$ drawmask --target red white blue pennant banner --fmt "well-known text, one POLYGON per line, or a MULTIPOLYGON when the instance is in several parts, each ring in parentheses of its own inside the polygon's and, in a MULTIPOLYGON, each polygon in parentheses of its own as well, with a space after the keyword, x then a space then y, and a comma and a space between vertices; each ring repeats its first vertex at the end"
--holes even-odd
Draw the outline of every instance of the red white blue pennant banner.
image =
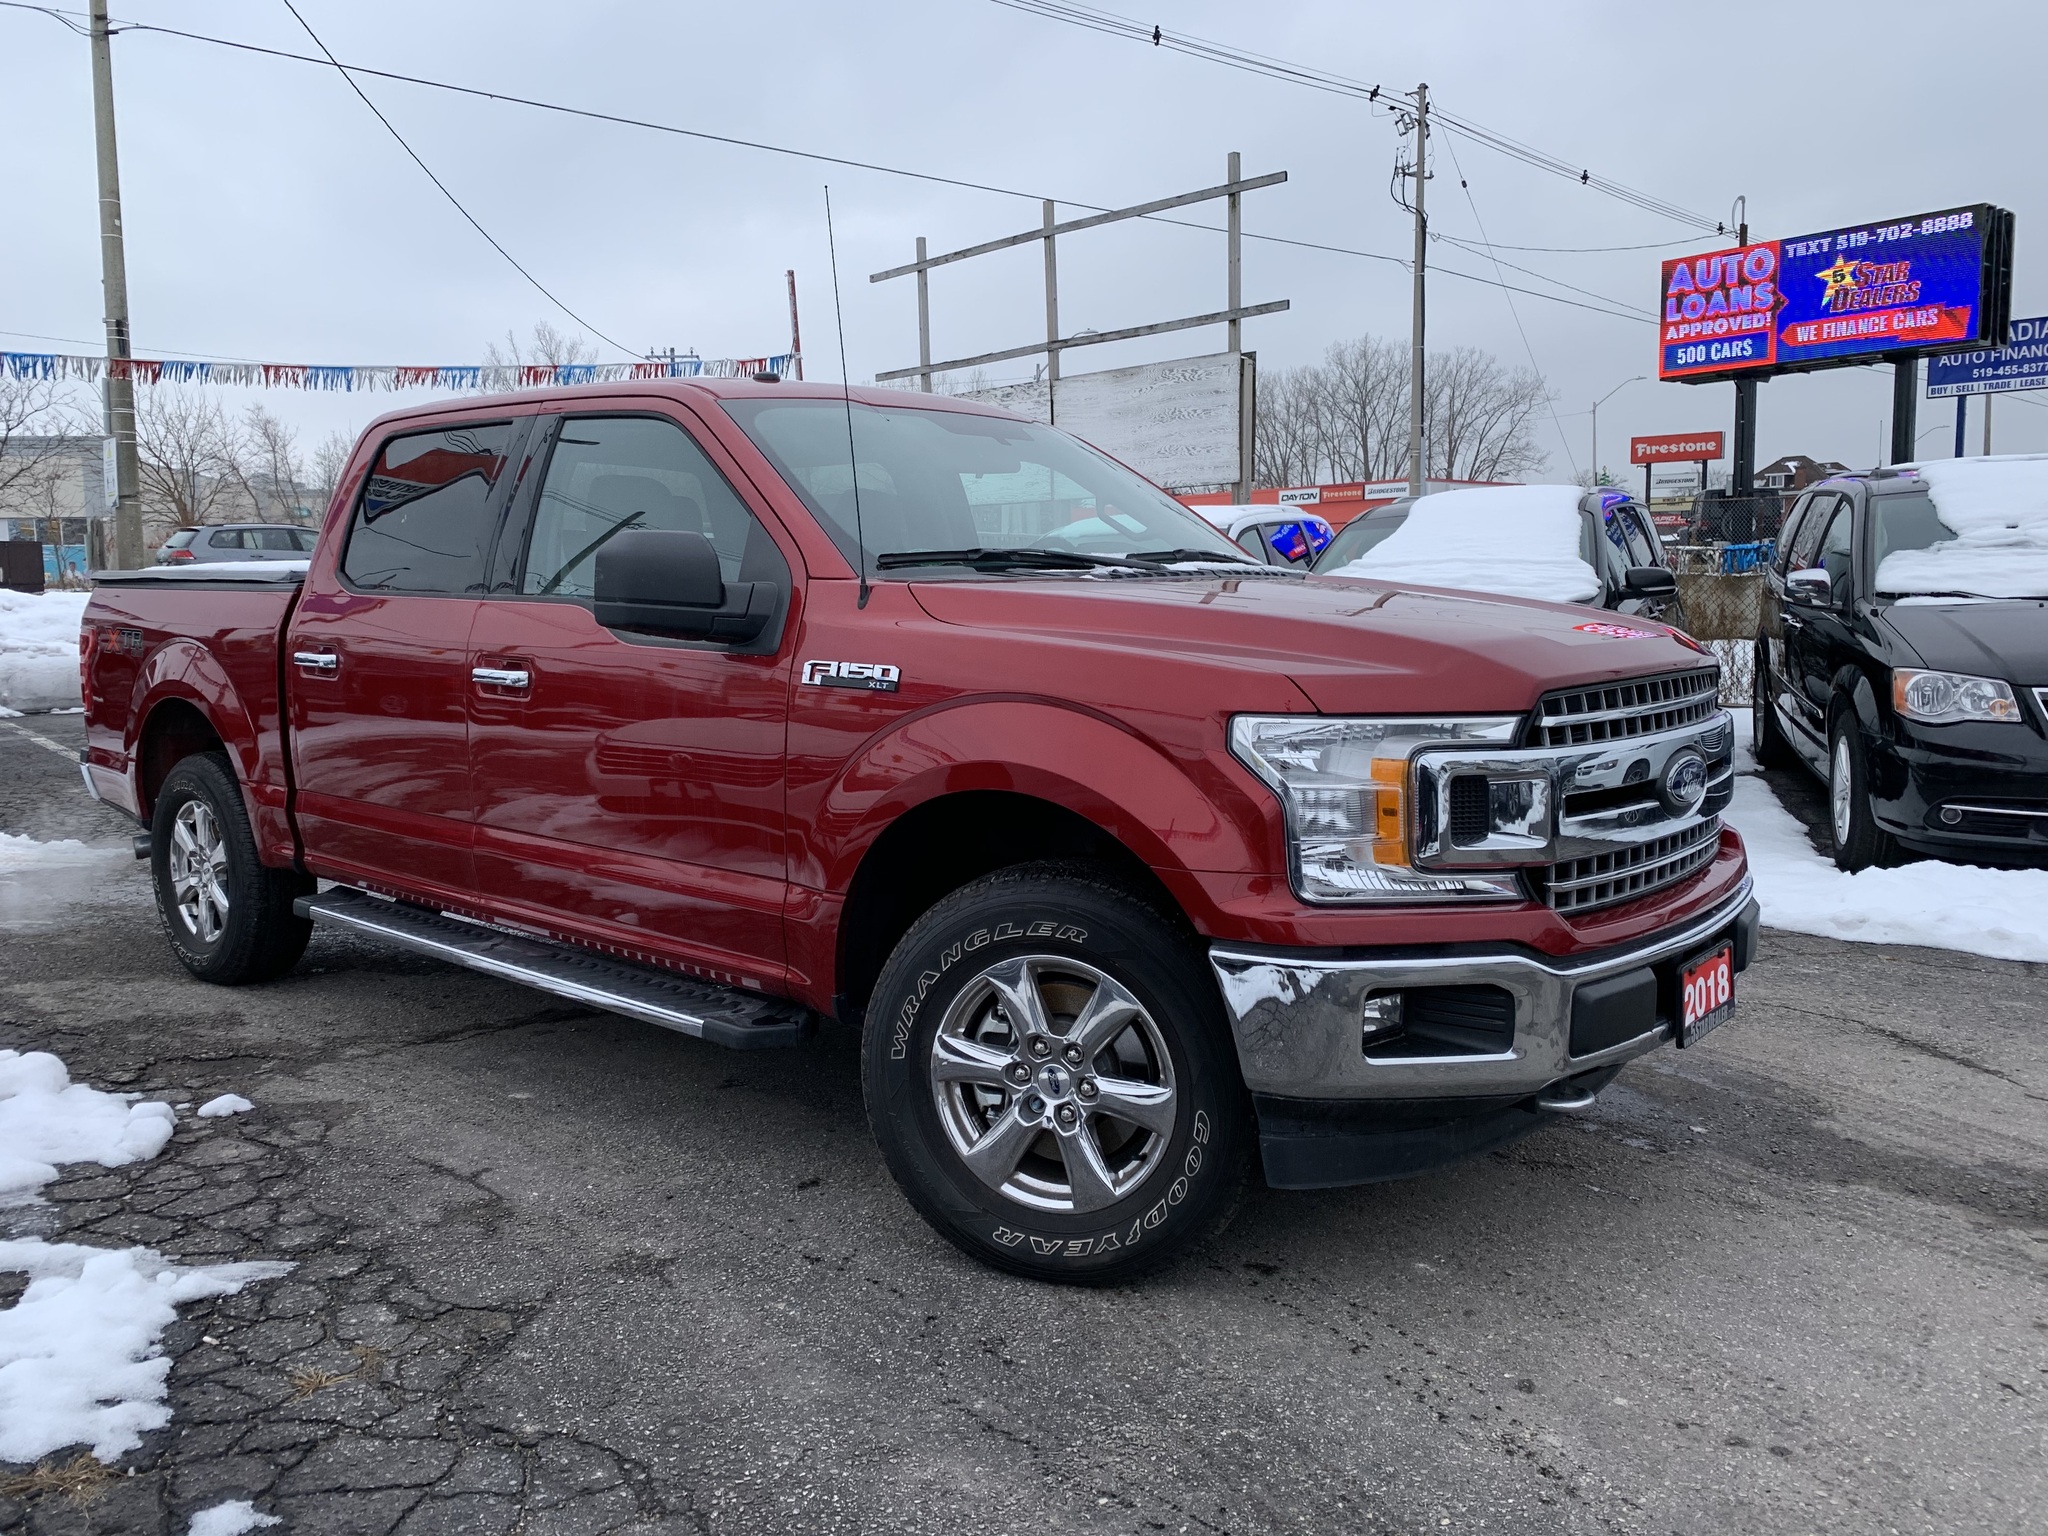
POLYGON ((492 392, 585 384, 681 378, 744 378, 767 371, 788 379, 797 372, 801 360, 796 353, 737 359, 680 358, 636 363, 418 366, 386 365, 323 365, 140 359, 111 360, 100 356, 0 351, 0 375, 13 379, 93 383, 124 376, 139 384, 181 383, 356 392, 393 391, 417 388, 492 392))

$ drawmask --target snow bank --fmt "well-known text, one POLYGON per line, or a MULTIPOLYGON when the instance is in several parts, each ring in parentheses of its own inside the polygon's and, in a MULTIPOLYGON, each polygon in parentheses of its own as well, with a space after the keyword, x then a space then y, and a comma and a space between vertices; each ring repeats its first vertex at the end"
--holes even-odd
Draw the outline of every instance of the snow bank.
POLYGON ((1963 592, 1989 597, 2034 597, 2048 595, 2048 454, 1939 460, 1913 466, 1926 485, 1940 522, 1957 533, 1956 539, 1921 550, 1901 550, 1886 556, 1875 581, 1879 591, 1897 593, 1963 592))
POLYGON ((1445 587, 1561 602, 1596 601, 1601 585, 1597 572, 1580 557, 1583 489, 1575 486, 1533 485, 1463 489, 1421 496, 1400 528, 1357 560, 1321 574, 1411 585, 1445 587))
POLYGON ((24 1239, 0 1242, 0 1272, 27 1273, 31 1282, 14 1306, 0 1312, 0 1461, 29 1463, 69 1445, 84 1444, 102 1461, 113 1460, 140 1445, 142 1434, 169 1423, 165 1384, 171 1361, 158 1353, 160 1335, 175 1318, 178 1303, 234 1293, 251 1281, 280 1277, 292 1266, 273 1262, 178 1268, 144 1247, 116 1250, 24 1239))
POLYGON ((199 1118, 214 1118, 231 1116, 252 1111, 255 1107, 251 1101, 239 1095, 224 1094, 206 1102, 197 1109, 196 1114, 199 1118))
POLYGON ((131 855, 123 849, 93 846, 71 839, 44 842, 24 835, 0 832, 0 876, 28 873, 41 869, 90 867, 97 864, 114 862, 131 855))
POLYGON ((1907 944, 1969 952, 2002 959, 2048 961, 2048 870, 2006 870, 1923 861, 1895 868, 1843 873, 1813 846, 1802 823, 1785 810, 1756 769, 1748 748, 1749 712, 1737 710, 1739 775, 1725 819, 1739 830, 1746 847, 1765 926, 1859 942, 1907 944))
POLYGON ((18 711, 47 709, 79 705, 78 642, 81 618, 90 593, 57 590, 33 595, 0 588, 0 704, 18 711))
POLYGON ((23 1198, 56 1176, 56 1164, 91 1162, 110 1168, 154 1158, 170 1139, 176 1119, 170 1105, 159 1102, 136 1102, 71 1082, 62 1060, 48 1053, 0 1050, 0 1198, 23 1198))
POLYGON ((249 1500, 230 1500, 199 1512, 193 1518, 187 1536, 242 1536, 256 1529, 281 1523, 279 1517, 259 1513, 249 1500))

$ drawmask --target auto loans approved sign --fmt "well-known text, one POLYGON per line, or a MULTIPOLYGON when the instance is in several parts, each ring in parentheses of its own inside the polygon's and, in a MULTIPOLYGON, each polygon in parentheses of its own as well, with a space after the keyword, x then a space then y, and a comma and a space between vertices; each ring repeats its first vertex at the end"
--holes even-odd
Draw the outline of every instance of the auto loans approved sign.
POLYGON ((1659 379, 1692 381, 1745 373, 1787 372, 1863 361, 1877 354, 1988 344, 2004 317, 2004 288, 2009 282, 2009 215, 1987 204, 1889 222, 1852 227, 1664 261, 1661 270, 1659 379))

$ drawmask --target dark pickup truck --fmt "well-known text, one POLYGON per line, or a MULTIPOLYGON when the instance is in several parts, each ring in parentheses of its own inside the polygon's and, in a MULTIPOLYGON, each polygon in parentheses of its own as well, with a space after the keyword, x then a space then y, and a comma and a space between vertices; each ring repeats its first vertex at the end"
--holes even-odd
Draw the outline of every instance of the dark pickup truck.
POLYGON ((1110 1281, 1153 1265, 1226 1219, 1246 1178, 1308 1188, 1415 1174, 1584 1109, 1631 1057, 1695 1039, 1726 1018, 1757 924, 1741 843, 1718 817, 1730 794, 1733 738, 1711 657, 1663 625, 1537 603, 1310 576, 1257 563, 1158 489, 1068 435, 971 404, 889 391, 701 381, 587 388, 436 405, 382 418, 359 443, 307 563, 101 574, 81 634, 89 787, 141 821, 169 943, 194 976, 227 985, 283 976, 321 922, 733 1047, 789 1045, 826 1018, 861 1031, 871 1126, 904 1193, 943 1235, 986 1262, 1051 1279, 1110 1281))

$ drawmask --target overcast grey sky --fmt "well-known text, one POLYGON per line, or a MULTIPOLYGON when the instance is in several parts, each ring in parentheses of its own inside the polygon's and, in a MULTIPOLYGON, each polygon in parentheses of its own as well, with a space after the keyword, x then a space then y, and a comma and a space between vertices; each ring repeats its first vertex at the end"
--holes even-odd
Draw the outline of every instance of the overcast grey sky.
MULTIPOLYGON (((1410 224, 1388 195, 1394 124, 1356 102, 1037 18, 982 0, 529 3, 525 0, 298 0, 341 60, 1012 188, 1031 198, 962 190, 373 81, 364 87, 490 232, 589 323, 635 350, 670 345, 718 357, 786 348, 785 268, 797 269, 810 378, 837 376, 821 187, 833 185, 849 367, 856 381, 916 360, 911 283, 868 284, 867 273, 908 260, 919 233, 941 251, 1035 226, 1039 196, 1118 206, 1221 181, 1227 151, 1291 181, 1246 198, 1246 229, 1405 257, 1410 224)), ((2048 312, 2048 266, 2036 252, 2048 203, 2037 122, 2047 9, 2035 0, 1837 5, 1788 0, 1765 11, 1620 0, 1437 0, 1427 7, 1127 0, 1117 9, 1162 26, 1407 90, 1425 80, 1439 106, 1715 219, 1743 194, 1758 239, 1989 200, 2018 213, 2017 316, 2048 312)), ((332 70, 135 32, 114 42, 132 304, 138 353, 324 363, 469 363, 507 329, 563 319, 460 219, 332 70)), ((0 83, 10 108, 7 238, 0 249, 0 346, 94 352, 100 318, 87 43, 46 16, 0 9, 0 83)), ((1655 305, 1659 259, 1718 241, 1466 143, 1430 187, 1435 229, 1508 246, 1666 245, 1665 250, 1499 253, 1506 259, 1647 312, 1655 305)), ((1590 400, 1655 365, 1655 326, 1514 295, 1446 276, 1431 283, 1431 340, 1535 362, 1557 391, 1558 424, 1542 434, 1556 479, 1587 463, 1590 400)), ((1224 306, 1222 235, 1134 223, 1061 242, 1062 320, 1105 330, 1224 306)), ((1250 241, 1245 299, 1292 299, 1291 313, 1246 324, 1264 368, 1312 360, 1337 338, 1407 335, 1407 272, 1397 264, 1250 241)), ((1760 461, 1791 451, 1872 464, 1889 412, 1890 371, 1841 370, 1773 381, 1761 390, 1760 461)), ((1038 249, 1028 247, 933 275, 934 351, 942 357, 1021 343, 1043 333, 1038 249)), ((1731 386, 1628 385, 1600 411, 1602 461, 1621 466, 1628 434, 1728 426, 1731 386)), ((115 16, 308 52, 283 0, 114 0, 115 16)), ((422 395, 262 397, 312 439, 422 395)), ((2048 392, 1998 403, 1997 450, 2048 449, 2048 392)), ((1220 329, 1094 349, 1085 366, 1102 367, 1219 349, 1220 329)), ((1948 453, 1953 403, 1922 401, 1923 455, 1948 453)), ((1486 257, 1438 244, 1431 259, 1485 275, 1486 257)))

